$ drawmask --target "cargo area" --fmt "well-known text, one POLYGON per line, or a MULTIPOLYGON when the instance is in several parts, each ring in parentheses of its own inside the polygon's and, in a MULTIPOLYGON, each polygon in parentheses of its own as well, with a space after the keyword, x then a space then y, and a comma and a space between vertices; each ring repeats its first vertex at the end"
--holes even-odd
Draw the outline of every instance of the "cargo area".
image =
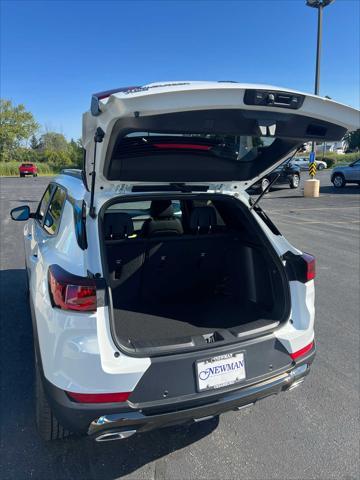
POLYGON ((258 234, 254 220, 250 221, 249 216, 235 199, 222 195, 212 196, 202 195, 183 195, 176 198, 165 198, 160 195, 134 202, 116 202, 109 206, 102 215, 104 256, 107 281, 111 290, 111 318, 112 332, 118 344, 137 351, 199 347, 208 343, 236 341, 252 332, 264 332, 279 325, 288 315, 288 284, 280 261, 258 234))

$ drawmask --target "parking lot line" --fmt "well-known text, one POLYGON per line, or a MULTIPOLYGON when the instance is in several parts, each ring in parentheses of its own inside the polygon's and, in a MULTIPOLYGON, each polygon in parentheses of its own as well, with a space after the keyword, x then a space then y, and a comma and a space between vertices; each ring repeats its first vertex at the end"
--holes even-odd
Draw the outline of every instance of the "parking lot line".
MULTIPOLYGON (((338 206, 330 207, 315 207, 297 208, 293 208, 290 210, 294 212, 298 211, 317 210, 335 210, 352 209, 357 208, 355 209, 360 209, 360 204, 357 204, 357 205, 342 207, 336 207, 338 206)), ((282 212, 282 210, 272 210, 272 213, 278 213, 282 212)))
POLYGON ((322 221, 306 221, 294 222, 290 222, 288 223, 299 224, 324 224, 328 225, 345 224, 353 224, 360 223, 360 220, 349 220, 347 221, 336 221, 332 222, 322 221))

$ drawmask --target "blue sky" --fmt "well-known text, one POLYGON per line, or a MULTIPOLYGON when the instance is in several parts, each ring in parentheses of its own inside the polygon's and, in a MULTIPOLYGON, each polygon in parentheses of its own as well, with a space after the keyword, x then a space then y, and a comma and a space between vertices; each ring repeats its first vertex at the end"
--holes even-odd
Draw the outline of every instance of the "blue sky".
MULTIPOLYGON (((81 133, 81 113, 89 108, 91 93, 120 86, 138 85, 161 80, 234 80, 258 83, 268 83, 313 92, 314 79, 317 11, 305 6, 305 0, 170 1, 31 1, 1 0, 1 96, 25 105, 45 128, 62 132, 68 137, 79 137, 81 133)), ((323 46, 320 94, 329 96, 344 103, 359 107, 359 34, 360 2, 356 0, 337 0, 324 10, 323 46)))

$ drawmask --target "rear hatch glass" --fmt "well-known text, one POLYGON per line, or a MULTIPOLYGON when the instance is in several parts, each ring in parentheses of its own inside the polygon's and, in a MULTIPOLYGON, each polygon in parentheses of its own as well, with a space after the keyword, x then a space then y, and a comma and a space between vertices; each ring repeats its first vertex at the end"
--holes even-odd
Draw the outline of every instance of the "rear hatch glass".
POLYGON ((177 112, 167 114, 118 118, 112 129, 103 165, 103 174, 106 179, 112 181, 141 182, 207 182, 248 181, 257 177, 280 161, 283 161, 308 139, 322 136, 322 138, 344 136, 346 129, 328 122, 286 112, 258 112, 236 109, 177 112))
POLYGON ((132 132, 119 138, 112 153, 112 158, 106 175, 109 180, 144 181, 190 182, 213 181, 227 181, 235 179, 247 179, 256 175, 257 171, 273 163, 275 158, 280 158, 287 155, 299 142, 295 140, 291 141, 272 137, 264 137, 238 134, 208 133, 172 133, 147 131, 145 132, 132 132))

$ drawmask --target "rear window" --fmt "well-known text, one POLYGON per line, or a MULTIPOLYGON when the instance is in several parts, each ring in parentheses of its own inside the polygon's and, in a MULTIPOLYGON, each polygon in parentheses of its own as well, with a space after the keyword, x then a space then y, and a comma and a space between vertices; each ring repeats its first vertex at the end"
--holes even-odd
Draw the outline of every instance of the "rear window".
POLYGON ((23 167, 31 167, 35 166, 31 163, 24 163, 20 165, 23 167))
POLYGON ((272 165, 275 161, 289 153, 296 143, 273 137, 256 136, 236 134, 184 132, 169 133, 150 131, 132 131, 118 137, 110 158, 104 170, 105 176, 110 180, 117 180, 151 182, 171 182, 175 183, 186 182, 207 182, 211 183, 222 181, 246 180, 255 177, 259 172, 272 165))
POLYGON ((330 123, 318 120, 314 124, 312 118, 289 112, 279 112, 230 108, 182 111, 153 115, 143 115, 141 111, 134 111, 132 115, 119 118, 113 126, 106 156, 102 170, 106 179, 120 181, 167 182, 211 182, 246 181, 256 177, 280 160, 284 159, 306 140, 327 139, 339 137, 345 133, 344 128, 330 123))
POLYGON ((132 132, 123 137, 118 143, 115 152, 116 158, 176 154, 182 155, 188 153, 204 156, 210 156, 224 158, 238 162, 241 161, 250 161, 256 159, 261 151, 271 145, 275 140, 275 138, 251 136, 205 133, 178 133, 132 132))

